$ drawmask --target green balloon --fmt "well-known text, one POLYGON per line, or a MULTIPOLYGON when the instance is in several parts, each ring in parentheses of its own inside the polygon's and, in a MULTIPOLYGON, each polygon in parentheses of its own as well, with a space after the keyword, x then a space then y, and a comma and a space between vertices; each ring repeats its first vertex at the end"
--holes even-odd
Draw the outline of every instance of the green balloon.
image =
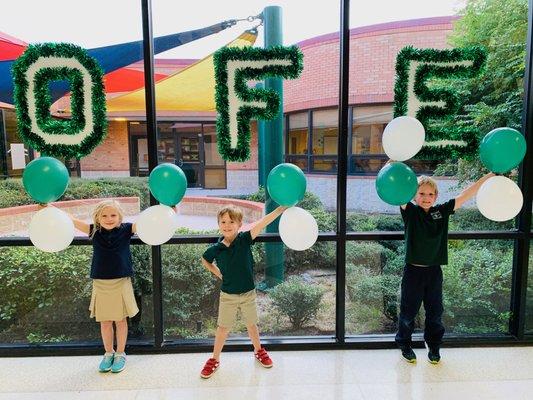
POLYGON ((407 204, 416 194, 418 187, 417 179, 415 173, 406 164, 399 162, 393 162, 384 166, 379 172, 375 183, 378 196, 385 202, 392 205, 400 205, 407 204))
POLYGON ((482 162, 489 171, 496 173, 505 173, 518 166, 523 159, 526 153, 526 142, 524 137, 521 133, 514 129, 505 127, 495 129, 488 133, 483 139, 480 145, 480 157, 482 162))
POLYGON ((149 179, 149 187, 152 194, 160 203, 169 206, 174 206, 181 201, 185 193, 187 186, 187 179, 182 169, 174 164, 168 163, 159 164, 150 174, 149 179))
POLYGON ((51 157, 40 157, 30 162, 25 169, 22 177, 24 188, 35 201, 42 204, 53 202, 61 197, 67 188, 69 181, 69 174, 67 169, 63 163, 56 159, 51 157))
POLYGON ((271 198, 280 205, 290 207, 295 205, 304 198, 306 187, 306 179, 304 174, 300 168, 293 164, 289 163, 284 163, 278 165, 271 170, 267 178, 267 188, 271 198))

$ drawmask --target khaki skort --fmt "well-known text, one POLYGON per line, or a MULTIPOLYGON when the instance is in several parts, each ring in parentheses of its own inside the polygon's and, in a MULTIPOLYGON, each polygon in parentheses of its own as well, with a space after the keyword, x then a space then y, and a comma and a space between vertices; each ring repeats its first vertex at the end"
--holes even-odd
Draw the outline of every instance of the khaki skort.
POLYGON ((230 294, 223 292, 220 293, 218 320, 217 325, 228 329, 232 328, 236 320, 238 310, 240 309, 242 316, 242 318, 246 325, 256 324, 258 320, 256 301, 256 292, 255 289, 241 294, 230 294))
POLYGON ((93 283, 91 300, 89 308, 91 318, 95 317, 97 322, 108 321, 120 321, 127 317, 134 317, 139 311, 135 299, 131 279, 130 277, 114 279, 93 279, 93 283))

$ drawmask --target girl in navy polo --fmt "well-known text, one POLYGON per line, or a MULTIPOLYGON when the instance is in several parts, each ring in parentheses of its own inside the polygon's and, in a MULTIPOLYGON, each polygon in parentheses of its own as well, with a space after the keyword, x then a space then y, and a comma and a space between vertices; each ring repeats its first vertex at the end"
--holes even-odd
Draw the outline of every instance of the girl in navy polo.
POLYGON ((105 350, 104 356, 99 366, 99 372, 119 372, 124 369, 126 360, 125 355, 125 348, 128 332, 127 317, 132 317, 137 314, 139 310, 135 300, 131 278, 133 274, 130 240, 136 229, 135 223, 123 223, 123 212, 118 202, 114 200, 104 200, 97 205, 92 215, 93 223, 89 224, 82 220, 71 217, 76 228, 90 236, 93 244, 93 255, 90 276, 93 280, 92 293, 89 309, 91 318, 95 317, 96 321, 100 322, 102 339, 105 350), (116 353, 114 349, 113 321, 116 327, 116 353))

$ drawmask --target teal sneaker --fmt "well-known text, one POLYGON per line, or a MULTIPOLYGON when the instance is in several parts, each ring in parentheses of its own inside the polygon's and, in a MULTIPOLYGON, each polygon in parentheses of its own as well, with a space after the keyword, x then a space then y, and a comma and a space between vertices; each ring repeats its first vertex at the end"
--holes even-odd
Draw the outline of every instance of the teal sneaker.
POLYGON ((109 372, 111 369, 112 365, 114 361, 114 353, 106 353, 103 358, 99 365, 99 372, 104 372, 102 373, 109 372))
POLYGON ((114 373, 118 373, 122 371, 125 367, 126 361, 125 353, 116 353, 111 367, 111 372, 114 373))

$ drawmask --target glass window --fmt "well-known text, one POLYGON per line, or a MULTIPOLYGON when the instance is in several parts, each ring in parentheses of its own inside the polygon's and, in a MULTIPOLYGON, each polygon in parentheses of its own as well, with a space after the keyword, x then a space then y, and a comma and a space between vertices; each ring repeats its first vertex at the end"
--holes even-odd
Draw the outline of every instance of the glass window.
POLYGON ((337 155, 338 137, 338 111, 333 109, 329 110, 313 111, 313 155, 337 155))
MULTIPOLYGON (((278 243, 258 243, 251 247, 256 264, 254 269, 257 292, 257 303, 260 332, 261 336, 309 336, 324 335, 333 336, 335 332, 335 243, 319 242, 306 251, 293 251, 278 243)), ((219 282, 200 264, 200 257, 207 248, 208 244, 195 244, 193 245, 166 245, 162 247, 163 273, 164 331, 166 340, 179 339, 213 338, 216 332, 219 295, 219 282)), ((230 334, 230 338, 248 338, 245 324, 239 317, 230 334)))
POLYGON ((226 188, 226 175, 225 162, 218 151, 217 144, 217 136, 215 124, 204 124, 203 127, 204 155, 205 165, 205 189, 226 188))
POLYGON ((533 241, 533 237, 530 237, 529 262, 528 271, 527 294, 526 309, 525 332, 529 334, 533 334, 533 241))
MULTIPOLYGON (((81 342, 101 343, 100 325, 90 318, 88 309, 91 298, 92 281, 88 277, 92 255, 92 246, 71 246, 59 253, 42 252, 34 247, 15 247, 1 246, 0 251, 0 292, 0 343, 23 344, 81 342)), ((153 340, 153 314, 150 246, 133 245, 131 250, 134 268, 133 289, 139 313, 129 320, 129 331, 128 344, 134 344, 139 341, 153 340)))
POLYGON ((308 154, 308 112, 303 113, 293 114, 289 115, 289 129, 287 149, 287 154, 297 155, 298 154, 308 154))
MULTIPOLYGON (((513 247, 513 242, 508 240, 451 240, 449 244, 449 264, 442 266, 444 307, 443 321, 447 333, 456 334, 470 334, 507 333, 510 315, 509 295, 511 286, 513 247)), ((346 287, 347 292, 346 313, 346 334, 396 333, 399 308, 399 289, 403 271, 405 247, 403 241, 382 241, 378 242, 347 242, 347 265, 346 287)), ((422 305, 416 321, 415 333, 422 333, 424 325, 424 310, 422 305)))

